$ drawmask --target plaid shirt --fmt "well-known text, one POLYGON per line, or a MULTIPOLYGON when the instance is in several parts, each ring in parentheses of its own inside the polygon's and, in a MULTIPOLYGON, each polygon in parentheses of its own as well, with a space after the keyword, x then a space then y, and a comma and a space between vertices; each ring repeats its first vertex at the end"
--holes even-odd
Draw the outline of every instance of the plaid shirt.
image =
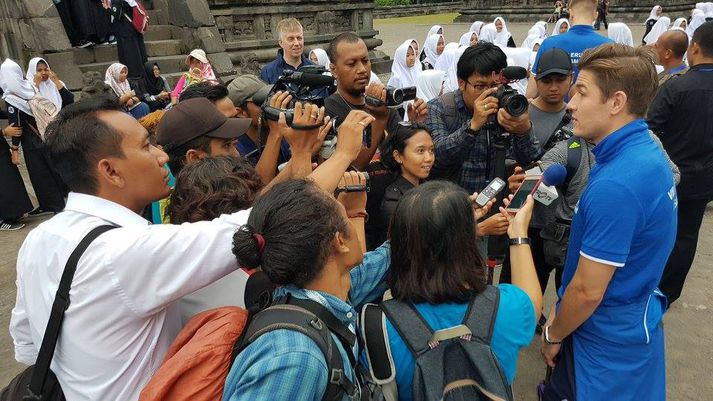
MULTIPOLYGON (((324 357, 318 346, 308 336, 292 330, 276 330, 262 335, 239 354, 232 366, 224 387, 223 400, 229 401, 246 400, 295 401, 320 401, 326 389, 328 377, 328 367, 324 357)), ((289 293, 295 297, 317 301, 323 305, 353 331, 356 332, 357 318, 357 310, 365 303, 382 295, 386 289, 384 278, 388 270, 390 259, 390 245, 386 243, 376 250, 365 254, 362 264, 351 270, 351 288, 348 303, 330 294, 289 286, 278 289, 275 295, 280 296, 289 293)), ((354 374, 345 350, 339 340, 333 335, 337 346, 344 362, 344 370, 350 380, 354 381, 354 374)), ((355 349, 349 350, 355 355, 359 355, 355 343, 355 349)))
MULTIPOLYGON (((445 115, 445 107, 442 97, 435 98, 428 102, 428 115, 426 124, 432 136, 434 143, 437 163, 445 166, 462 165, 459 184, 469 192, 480 191, 487 185, 492 178, 496 150, 491 141, 491 136, 481 130, 477 135, 472 135, 465 131, 469 128, 472 113, 466 107, 460 90, 456 90, 454 93, 457 110, 454 120, 455 124, 449 127, 445 115)), ((539 147, 532 139, 529 133, 525 135, 513 135, 512 148, 507 150, 520 165, 527 165, 536 159, 540 152, 539 147)), ((451 96, 450 93, 443 96, 451 96)))

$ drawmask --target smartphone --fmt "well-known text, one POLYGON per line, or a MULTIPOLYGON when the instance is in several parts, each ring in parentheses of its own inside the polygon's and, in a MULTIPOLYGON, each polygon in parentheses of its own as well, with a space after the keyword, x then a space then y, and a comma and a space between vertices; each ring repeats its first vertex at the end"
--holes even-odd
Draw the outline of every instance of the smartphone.
POLYGON ((510 203, 506 209, 509 212, 515 213, 525 204, 528 195, 534 194, 541 181, 541 176, 529 176, 531 177, 526 177, 517 191, 514 195, 510 203))
POLYGON ((505 182, 501 179, 496 177, 482 190, 475 200, 475 204, 480 207, 484 207, 487 203, 501 192, 506 186, 505 182))

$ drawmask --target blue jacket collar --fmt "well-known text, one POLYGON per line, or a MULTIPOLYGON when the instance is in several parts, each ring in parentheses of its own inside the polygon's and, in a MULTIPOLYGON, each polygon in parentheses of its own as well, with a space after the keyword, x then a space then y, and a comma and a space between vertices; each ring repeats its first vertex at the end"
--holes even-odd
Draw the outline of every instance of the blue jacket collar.
POLYGON ((301 57, 301 62, 300 64, 296 69, 290 65, 285 62, 284 57, 284 53, 283 49, 279 48, 277 52, 276 60, 281 64, 279 65, 286 68, 282 68, 284 69, 295 69, 295 70, 305 65, 309 65, 313 64, 303 53, 301 57))
POLYGON ((646 123, 643 119, 637 119, 616 130, 594 147, 592 151, 598 164, 605 163, 616 157, 620 152, 624 148, 643 135, 648 135, 648 127, 646 123))

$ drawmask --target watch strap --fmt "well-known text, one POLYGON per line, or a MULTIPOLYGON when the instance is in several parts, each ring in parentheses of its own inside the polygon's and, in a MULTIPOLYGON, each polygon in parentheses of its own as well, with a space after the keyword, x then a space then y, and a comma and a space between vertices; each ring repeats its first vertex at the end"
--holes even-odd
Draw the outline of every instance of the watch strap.
POLYGON ((519 245, 528 245, 532 244, 530 238, 526 237, 515 237, 517 238, 513 238, 509 239, 509 244, 510 246, 519 245))
POLYGON ((550 326, 546 326, 544 329, 544 342, 550 345, 555 345, 560 344, 563 342, 561 341, 552 341, 549 336, 549 330, 550 326))

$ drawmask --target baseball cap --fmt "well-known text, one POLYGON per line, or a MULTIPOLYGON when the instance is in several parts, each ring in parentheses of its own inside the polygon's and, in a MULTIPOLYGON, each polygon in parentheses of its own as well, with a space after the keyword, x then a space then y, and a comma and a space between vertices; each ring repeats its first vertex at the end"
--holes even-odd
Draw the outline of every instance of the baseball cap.
POLYGON ((216 108, 214 104, 205 98, 193 98, 181 102, 165 113, 157 128, 157 142, 167 148, 174 148, 201 136, 205 136, 213 138, 236 138, 247 132, 253 120, 246 118, 228 118, 216 108))
POLYGON ((546 51, 540 56, 537 67, 536 76, 536 80, 542 79, 551 74, 559 74, 568 75, 572 73, 572 64, 569 55, 563 49, 553 48, 546 51))
POLYGON ((265 88, 269 91, 271 87, 256 76, 251 74, 245 74, 237 77, 231 81, 227 87, 229 93, 229 97, 236 106, 240 106, 249 101, 253 101, 253 97, 257 93, 265 88))
POLYGON ((198 60, 202 63, 208 63, 208 59, 204 50, 200 49, 195 49, 190 52, 188 57, 192 57, 198 60))

